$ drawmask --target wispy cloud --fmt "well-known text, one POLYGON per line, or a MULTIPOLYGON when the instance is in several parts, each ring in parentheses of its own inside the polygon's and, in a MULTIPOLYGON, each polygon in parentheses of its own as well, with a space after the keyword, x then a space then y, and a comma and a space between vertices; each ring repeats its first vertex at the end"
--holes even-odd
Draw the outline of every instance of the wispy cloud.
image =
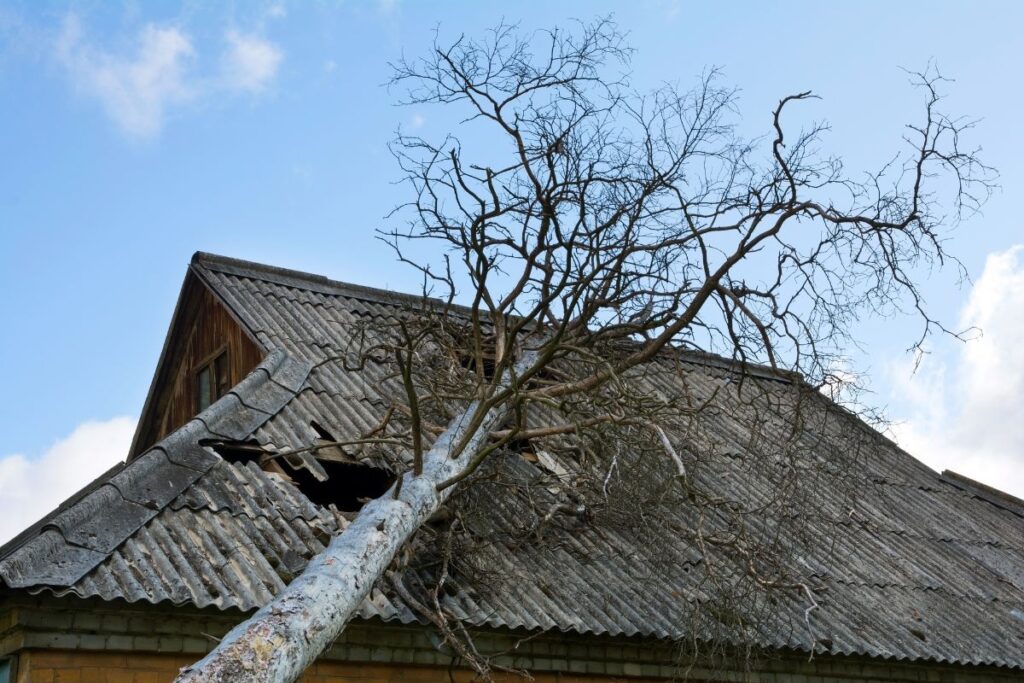
POLYGON ((977 327, 981 332, 978 338, 964 344, 952 358, 925 357, 918 372, 912 376, 909 364, 898 364, 890 370, 896 400, 907 407, 904 421, 892 429, 902 447, 937 469, 948 468, 1024 498, 1024 410, 1020 401, 1024 393, 1024 355, 1021 351, 1021 341, 1024 337, 1024 244, 1003 251, 990 254, 962 312, 960 324, 966 327, 977 327))
POLYGON ((30 458, 21 453, 0 457, 0 542, 5 542, 49 512, 65 499, 126 456, 135 426, 135 419, 127 417, 118 417, 110 420, 85 422, 74 429, 70 435, 58 441, 39 457, 30 458))
POLYGON ((281 50, 270 41, 254 35, 245 35, 232 29, 226 34, 227 48, 222 61, 224 84, 227 88, 255 93, 263 91, 275 77, 283 57, 281 50))
POLYGON ((75 88, 85 95, 97 100, 116 125, 132 138, 149 138, 159 134, 168 118, 177 110, 199 100, 227 92, 259 93, 265 91, 276 76, 283 57, 281 49, 266 38, 233 30, 226 32, 223 53, 216 71, 203 71, 199 52, 192 38, 181 27, 150 24, 143 26, 135 37, 132 49, 122 52, 91 42, 86 38, 80 21, 73 15, 66 18, 55 47, 56 59, 66 70, 75 88))
POLYGON ((147 25, 140 31, 134 53, 118 57, 85 42, 80 24, 76 18, 68 17, 57 44, 57 56, 72 78, 77 89, 98 99, 110 117, 126 132, 134 136, 147 137, 159 132, 169 108, 190 101, 196 94, 196 87, 189 81, 188 68, 194 56, 194 50, 189 37, 176 28, 147 25))

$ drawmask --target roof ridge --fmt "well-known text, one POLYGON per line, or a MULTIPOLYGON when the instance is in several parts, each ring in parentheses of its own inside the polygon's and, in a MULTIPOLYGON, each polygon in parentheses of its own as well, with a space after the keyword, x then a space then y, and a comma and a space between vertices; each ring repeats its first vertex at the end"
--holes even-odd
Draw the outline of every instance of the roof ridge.
MULTIPOLYGON (((443 304, 440 300, 393 290, 371 287, 332 279, 323 275, 199 251, 193 255, 191 266, 200 268, 330 295, 347 297, 393 305, 423 305, 425 301, 443 304)), ((684 362, 714 367, 730 372, 749 373, 757 377, 788 383, 800 378, 798 374, 758 363, 740 360, 700 349, 677 348, 684 362)), ((457 311, 470 311, 466 306, 454 303, 450 306, 457 311)), ((207 283, 216 289, 216 283, 207 283)))
MULTIPOLYGON (((192 258, 191 265, 212 270, 263 280, 291 287, 335 295, 392 304, 400 303, 423 304, 424 297, 393 290, 373 287, 332 279, 320 274, 292 269, 205 252, 197 251, 192 258)), ((456 304, 456 308, 465 308, 456 304)))

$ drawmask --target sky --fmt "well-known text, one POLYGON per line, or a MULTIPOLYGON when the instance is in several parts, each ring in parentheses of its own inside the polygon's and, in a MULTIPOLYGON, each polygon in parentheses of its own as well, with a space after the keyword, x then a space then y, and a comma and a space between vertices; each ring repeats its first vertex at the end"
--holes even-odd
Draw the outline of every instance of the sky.
POLYGON ((899 444, 937 470, 948 468, 1024 497, 1024 317, 1024 229, 1015 203, 1024 182, 1024 140, 1019 122, 1024 96, 1015 84, 1024 62, 1018 29, 1024 24, 1024 2, 803 2, 695 3, 667 0, 560 2, 415 2, 404 0, 322 2, 97 2, 5 2, 0 5, 0 439, 0 540, 8 538, 125 455, 191 254, 197 249, 303 270, 368 285, 416 291, 417 281, 373 235, 404 196, 387 143, 399 128, 427 136, 443 135, 451 118, 431 108, 401 108, 387 86, 390 61, 423 53, 437 29, 443 37, 479 34, 503 19, 533 30, 611 14, 637 50, 633 64, 634 83, 643 89, 666 81, 687 83, 713 65, 740 91, 741 127, 752 134, 769 133, 771 109, 781 96, 809 89, 820 95, 808 113, 832 123, 825 143, 853 169, 871 169, 893 156, 905 124, 920 112, 920 94, 909 87, 904 69, 922 69, 932 62, 949 78, 947 109, 981 120, 970 137, 1000 174, 1001 191, 952 234, 948 248, 963 261, 972 279, 958 284, 955 271, 928 276, 923 287, 932 311, 955 326, 978 326, 984 333, 968 344, 937 338, 920 364, 905 352, 916 329, 911 320, 897 317, 862 321, 855 334, 863 350, 854 361, 872 391, 864 400, 886 411, 899 444))

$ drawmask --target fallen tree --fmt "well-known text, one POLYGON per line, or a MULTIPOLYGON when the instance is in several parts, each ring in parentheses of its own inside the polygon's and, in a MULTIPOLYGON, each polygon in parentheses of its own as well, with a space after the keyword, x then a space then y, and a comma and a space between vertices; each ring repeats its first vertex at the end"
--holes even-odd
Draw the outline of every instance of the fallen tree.
MULTIPOLYGON (((757 361, 776 373, 799 373, 811 387, 831 384, 858 315, 909 307, 923 323, 917 346, 934 331, 950 332, 928 314, 918 288, 919 268, 950 259, 943 249, 944 216, 977 209, 990 187, 991 173, 961 141, 971 122, 942 115, 936 73, 916 76, 926 96, 923 121, 906 129, 907 153, 859 181, 845 174, 840 162, 818 152, 824 125, 815 124, 791 139, 782 122, 790 106, 813 98, 809 91, 782 98, 771 117, 772 137, 764 144, 739 138, 731 120, 737 97, 711 71, 686 93, 669 86, 641 96, 621 74, 631 54, 612 22, 601 21, 572 30, 524 35, 516 27, 500 26, 484 39, 438 44, 424 60, 396 64, 394 85, 406 89, 405 103, 462 108, 467 139, 487 141, 472 159, 454 135, 438 143, 401 135, 392 146, 413 197, 391 216, 403 226, 381 233, 400 260, 418 269, 425 281, 423 301, 386 329, 368 330, 359 349, 337 362, 388 362, 395 367, 404 388, 401 432, 384 435, 393 412, 364 441, 400 442, 412 464, 387 494, 369 503, 285 591, 227 635, 207 657, 182 671, 178 681, 293 681, 331 644, 420 527, 498 450, 518 441, 579 434, 606 425, 626 427, 657 444, 695 506, 702 500, 687 479, 688 444, 673 442, 664 426, 676 414, 700 412, 702 405, 653 404, 630 389, 623 377, 667 353, 697 349, 721 353, 742 369, 757 361), (425 258, 410 243, 439 244, 444 260, 425 258), (554 410, 561 418, 531 425, 530 410, 554 410)), ((772 585, 748 555, 743 557, 762 586, 772 585)), ((466 661, 486 675, 465 645, 455 645, 466 661)), ((545 514, 572 514, 572 504, 560 503, 545 514)), ((815 600, 805 585, 810 613, 815 600)))

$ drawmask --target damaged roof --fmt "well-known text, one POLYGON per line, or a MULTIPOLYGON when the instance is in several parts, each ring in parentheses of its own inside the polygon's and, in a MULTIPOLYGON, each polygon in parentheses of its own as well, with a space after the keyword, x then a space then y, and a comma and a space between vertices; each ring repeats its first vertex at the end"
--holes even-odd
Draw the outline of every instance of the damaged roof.
MULTIPOLYGON (((344 517, 311 501, 298 488, 250 461, 229 461, 208 445, 216 441, 251 442, 272 450, 306 447, 320 437, 316 424, 338 439, 356 438, 373 428, 397 387, 380 369, 369 365, 358 373, 326 360, 339 353, 358 320, 384 318, 417 299, 246 262, 197 253, 191 267, 268 352, 258 368, 209 408, 125 465, 116 466, 0 550, 0 578, 8 589, 249 611, 266 603, 347 523, 344 517)), ((813 579, 814 610, 797 590, 775 599, 750 637, 761 646, 915 660, 1024 668, 1024 507, 956 479, 940 476, 844 412, 836 411, 871 444, 869 451, 813 480, 817 507, 805 524, 806 534, 786 540, 796 574, 813 579), (852 481, 859 488, 855 505, 846 506, 852 481)), ((474 565, 490 568, 486 581, 460 580, 455 567, 452 590, 441 596, 447 612, 474 625, 678 639, 691 635, 693 607, 706 595, 700 578, 710 552, 676 540, 671 530, 693 522, 684 509, 669 509, 659 521, 663 542, 654 544, 625 530, 553 527, 540 542, 489 542, 475 551, 474 565)), ((700 419, 727 456, 713 475, 722 494, 748 501, 771 495, 765 481, 741 465, 752 427, 717 391, 731 381, 726 363, 697 355, 686 360, 686 391, 714 398, 721 406, 700 419)), ((362 608, 362 616, 413 623, 418 616, 384 587, 375 590, 362 608)), ((494 531, 520 527, 526 511, 515 499, 493 498, 483 525, 494 531)), ((683 391, 679 373, 648 373, 642 379, 651 395, 683 391)), ((513 477, 530 478, 536 471, 528 461, 514 457, 506 464, 513 477)), ((844 458, 822 433, 813 435, 828 458, 844 458)), ((549 465, 571 471, 572 461, 549 465)))

